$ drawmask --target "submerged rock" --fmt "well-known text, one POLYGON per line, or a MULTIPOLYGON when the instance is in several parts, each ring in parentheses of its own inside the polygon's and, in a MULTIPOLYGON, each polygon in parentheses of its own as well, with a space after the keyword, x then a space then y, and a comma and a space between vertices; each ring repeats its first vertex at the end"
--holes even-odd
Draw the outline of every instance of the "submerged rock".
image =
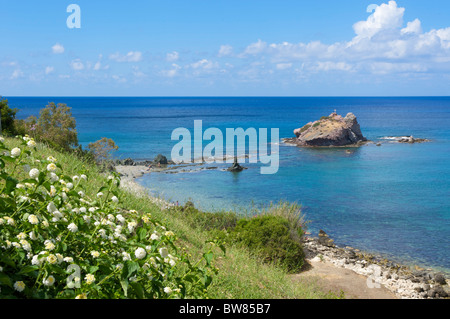
POLYGON ((334 112, 328 116, 307 124, 301 128, 295 130, 293 131, 297 138, 290 140, 299 146, 321 147, 326 146, 359 146, 365 143, 367 140, 362 134, 359 124, 356 117, 353 113, 349 113, 344 117, 334 112))

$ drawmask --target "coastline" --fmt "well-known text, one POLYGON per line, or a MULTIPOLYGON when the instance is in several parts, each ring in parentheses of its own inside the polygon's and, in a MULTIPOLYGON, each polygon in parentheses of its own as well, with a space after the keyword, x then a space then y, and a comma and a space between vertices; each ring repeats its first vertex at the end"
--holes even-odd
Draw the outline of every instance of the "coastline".
MULTIPOLYGON (((321 232, 318 237, 305 237, 303 242, 307 263, 305 269, 302 273, 293 275, 293 280, 305 279, 316 280, 326 289, 342 291, 349 297, 359 299, 430 299, 448 298, 450 291, 447 278, 442 273, 429 269, 423 269, 416 266, 415 269, 351 247, 337 247, 325 232, 321 232)), ((166 166, 148 168, 143 165, 116 165, 115 169, 121 176, 121 187, 139 196, 145 196, 164 210, 175 205, 151 195, 147 188, 137 183, 135 179, 151 172, 159 172, 172 169, 166 166)))

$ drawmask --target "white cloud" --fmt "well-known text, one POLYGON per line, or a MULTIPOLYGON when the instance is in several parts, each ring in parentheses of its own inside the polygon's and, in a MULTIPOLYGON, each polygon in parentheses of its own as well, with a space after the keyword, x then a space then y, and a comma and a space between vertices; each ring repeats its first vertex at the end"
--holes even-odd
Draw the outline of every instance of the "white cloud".
POLYGON ((216 61, 215 63, 211 61, 206 59, 203 59, 189 65, 194 69, 203 69, 208 70, 219 67, 218 66, 218 64, 216 61))
POLYGON ((315 66, 315 70, 320 71, 351 71, 353 67, 349 64, 344 62, 337 62, 327 61, 325 62, 318 62, 316 68, 315 66))
POLYGON ((174 51, 170 53, 167 53, 166 56, 166 61, 170 62, 174 62, 178 60, 179 58, 179 53, 175 51, 174 51))
POLYGON ((276 69, 280 70, 284 70, 288 69, 292 67, 292 63, 280 63, 276 64, 276 69))
POLYGON ((229 45, 221 45, 220 49, 219 50, 218 56, 221 57, 227 56, 231 55, 233 51, 233 47, 229 45))
POLYGON ((401 33, 404 34, 409 34, 413 33, 414 34, 418 34, 422 33, 422 29, 420 20, 418 19, 413 20, 415 21, 409 22, 408 22, 406 27, 402 29, 401 28, 401 33))
POLYGON ((267 47, 267 43, 260 40, 259 40, 255 43, 253 43, 248 46, 247 47, 244 51, 243 55, 245 56, 248 55, 254 55, 262 53, 267 47))
POLYGON ((399 28, 403 23, 403 16, 405 9, 398 7, 396 1, 389 1, 389 4, 382 4, 376 7, 375 12, 365 21, 361 21, 354 24, 353 28, 357 36, 364 37, 371 37, 382 31, 399 28))
POLYGON ((15 69, 17 70, 14 70, 10 78, 13 80, 13 79, 17 79, 20 78, 24 76, 24 73, 19 69, 15 69))
POLYGON ((54 67, 48 66, 45 68, 45 74, 47 75, 54 72, 54 67))
POLYGON ((120 83, 124 83, 127 82, 127 79, 121 76, 117 75, 112 75, 112 79, 113 79, 118 82, 120 83))
POLYGON ((52 47, 52 52, 55 54, 60 54, 64 53, 65 50, 64 46, 58 43, 57 43, 53 46, 52 47))
POLYGON ((140 62, 142 59, 142 53, 139 51, 131 51, 126 54, 127 55, 122 55, 119 53, 111 54, 109 58, 117 62, 140 62))
POLYGON ((70 65, 72 69, 76 71, 80 71, 84 69, 85 67, 81 60, 80 59, 76 59, 76 60, 71 61, 70 65))
MULTIPOLYGON (((302 63, 304 72, 328 72, 332 71, 373 73, 374 74, 437 72, 450 72, 450 27, 426 32, 422 30, 421 20, 417 19, 404 24, 404 17, 405 9, 398 6, 394 0, 377 6, 366 20, 357 22, 353 26, 356 35, 347 41, 325 44, 319 41, 312 41, 308 43, 292 43, 286 42, 269 44, 261 40, 249 45, 236 57, 248 63, 255 62, 270 62, 275 64, 277 70, 286 69, 295 64, 302 63)), ((243 65, 241 74, 247 74, 254 76, 259 71, 264 72, 265 65, 262 63, 258 66, 254 64, 248 68, 243 65)))
POLYGON ((137 78, 142 78, 147 77, 147 75, 141 71, 139 67, 135 66, 133 66, 133 70, 132 72, 134 77, 137 78))
POLYGON ((172 78, 178 75, 178 71, 182 68, 180 66, 174 63, 173 65, 172 63, 172 69, 168 70, 164 70, 160 73, 165 77, 167 77, 172 78))

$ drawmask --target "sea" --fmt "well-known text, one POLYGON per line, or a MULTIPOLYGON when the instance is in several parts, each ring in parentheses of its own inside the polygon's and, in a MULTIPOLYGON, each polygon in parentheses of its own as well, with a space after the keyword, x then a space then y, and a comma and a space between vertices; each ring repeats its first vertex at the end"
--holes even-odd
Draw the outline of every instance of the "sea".
MULTIPOLYGON (((23 119, 36 114, 50 102, 68 104, 75 118, 79 142, 85 147, 90 143, 105 137, 112 138, 119 147, 114 155, 116 159, 151 160, 160 153, 170 160, 172 150, 179 140, 172 140, 172 134, 176 128, 185 128, 194 135, 194 120, 201 120, 203 131, 209 128, 217 128, 223 132, 228 128, 279 129, 279 140, 272 143, 269 136, 269 152, 273 144, 278 146, 279 168, 277 174, 261 174, 262 163, 250 163, 248 158, 241 165, 248 168, 236 174, 225 170, 231 164, 223 163, 208 164, 210 169, 179 170, 176 174, 164 172, 147 174, 136 180, 154 195, 181 204, 191 200, 197 208, 212 211, 230 210, 243 214, 284 201, 300 205, 310 233, 315 236, 322 229, 340 246, 350 246, 408 264, 431 268, 450 274, 450 97, 11 97, 7 97, 10 107, 19 109, 16 118, 23 119), (364 136, 374 142, 356 149, 338 148, 315 149, 292 146, 282 142, 282 138, 294 137, 293 130, 335 111, 343 117, 351 111, 357 118, 364 136), (405 144, 391 140, 396 136, 411 136, 429 139, 427 143, 405 144)), ((211 141, 200 141, 204 147, 211 141)))

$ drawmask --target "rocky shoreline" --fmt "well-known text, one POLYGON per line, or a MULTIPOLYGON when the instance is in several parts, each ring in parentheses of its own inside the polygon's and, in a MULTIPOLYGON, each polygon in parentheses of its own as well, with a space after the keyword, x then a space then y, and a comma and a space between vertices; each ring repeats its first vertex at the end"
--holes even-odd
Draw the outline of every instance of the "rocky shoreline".
POLYGON ((443 273, 435 271, 431 269, 423 269, 416 266, 415 269, 386 259, 381 256, 370 254, 351 247, 340 247, 336 246, 331 238, 324 232, 320 231, 317 237, 305 237, 303 244, 307 260, 318 261, 322 261, 330 263, 337 267, 349 269, 360 275, 367 277, 367 287, 376 289, 378 287, 383 286, 393 293, 399 298, 406 299, 448 299, 450 295, 450 288, 448 284, 448 279, 443 273))

